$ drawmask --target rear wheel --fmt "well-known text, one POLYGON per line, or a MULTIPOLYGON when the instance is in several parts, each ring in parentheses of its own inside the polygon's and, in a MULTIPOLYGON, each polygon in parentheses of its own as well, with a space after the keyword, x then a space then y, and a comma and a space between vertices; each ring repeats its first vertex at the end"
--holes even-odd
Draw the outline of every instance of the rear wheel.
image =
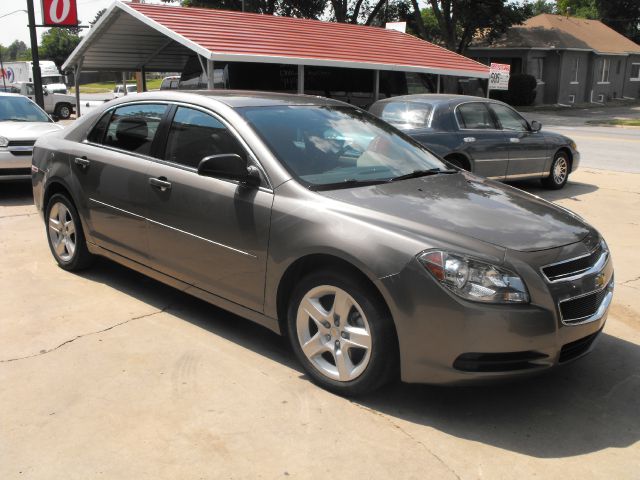
POLYGON ((351 276, 327 272, 319 272, 305 277, 297 286, 292 297, 288 312, 289 337, 293 350, 306 371, 315 383, 338 394, 350 396, 368 393, 380 387, 391 380, 396 372, 397 359, 395 330, 385 305, 366 285, 351 276))
POLYGON ((62 119, 66 119, 70 118, 72 109, 70 105, 65 103, 64 104, 60 104, 56 105, 55 111, 55 115, 59 118, 62 119))
POLYGON ((562 151, 556 153, 550 169, 550 175, 542 180, 542 184, 549 189, 562 189, 568 180, 570 165, 568 155, 562 151))
POLYGON ((468 171, 470 171, 470 169, 466 161, 465 160, 461 158, 456 156, 451 156, 453 157, 447 157, 446 160, 448 162, 454 166, 461 169, 468 171))
POLYGON ((87 268, 93 262, 94 256, 88 251, 81 223, 76 209, 72 202, 63 194, 56 194, 51 197, 47 205, 45 218, 47 222, 47 236, 50 249, 59 266, 66 270, 73 271, 87 268))

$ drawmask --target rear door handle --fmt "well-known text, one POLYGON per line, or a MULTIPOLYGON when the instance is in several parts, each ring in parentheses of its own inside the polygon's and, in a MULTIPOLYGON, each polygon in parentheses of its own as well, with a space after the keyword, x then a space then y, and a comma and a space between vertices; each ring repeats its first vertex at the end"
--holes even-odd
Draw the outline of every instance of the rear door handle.
POLYGON ((170 183, 172 182, 167 181, 166 177, 161 177, 157 178, 149 178, 149 183, 150 185, 159 189, 163 192, 171 189, 172 184, 170 183))
POLYGON ((520 139, 515 137, 511 137, 510 140, 511 143, 519 143, 520 141, 520 139))
POLYGON ((89 166, 90 164, 90 160, 83 156, 84 157, 75 157, 74 162, 77 165, 83 168, 85 168, 89 166))
POLYGON ((476 140, 476 138, 474 137, 465 137, 464 136, 463 141, 467 143, 475 142, 476 140))

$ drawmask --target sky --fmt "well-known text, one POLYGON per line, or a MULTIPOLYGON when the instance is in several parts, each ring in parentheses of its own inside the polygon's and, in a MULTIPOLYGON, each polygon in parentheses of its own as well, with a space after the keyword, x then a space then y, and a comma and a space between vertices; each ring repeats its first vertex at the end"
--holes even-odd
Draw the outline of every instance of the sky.
MULTIPOLYGON (((26 12, 17 12, 0 19, 0 44, 7 46, 17 39, 22 40, 30 48, 30 40, 28 26, 28 18, 26 12)), ((115 0, 77 0, 78 15, 83 25, 88 25, 88 22, 94 19, 98 11, 112 4, 115 0)), ((16 10, 27 10, 27 0, 0 0, 0 17, 16 10)), ((41 0, 34 0, 36 23, 42 23, 41 0)), ((41 34, 48 29, 43 28, 37 28, 39 43, 41 34)), ((147 0, 147 3, 160 3, 160 0, 147 0)))

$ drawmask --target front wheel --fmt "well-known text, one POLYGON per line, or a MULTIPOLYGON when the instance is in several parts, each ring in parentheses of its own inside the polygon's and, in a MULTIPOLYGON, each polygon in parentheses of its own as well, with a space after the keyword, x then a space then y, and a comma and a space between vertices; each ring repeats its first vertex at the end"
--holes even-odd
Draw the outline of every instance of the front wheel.
POLYGON ((570 166, 568 155, 564 152, 561 151, 556 153, 550 169, 550 175, 542 180, 542 184, 547 188, 556 190, 564 187, 568 179, 570 166))
POLYGON ((59 266, 65 270, 74 271, 84 269, 91 265, 94 257, 88 250, 79 216, 73 203, 63 194, 56 194, 51 197, 47 205, 45 218, 47 222, 47 236, 50 249, 59 266))
POLYGON ((366 394, 389 382, 396 372, 397 358, 395 329, 386 307, 369 286, 347 274, 324 272, 308 275, 297 286, 292 297, 288 311, 288 333, 293 350, 305 370, 315 383, 338 394, 348 396, 366 394))

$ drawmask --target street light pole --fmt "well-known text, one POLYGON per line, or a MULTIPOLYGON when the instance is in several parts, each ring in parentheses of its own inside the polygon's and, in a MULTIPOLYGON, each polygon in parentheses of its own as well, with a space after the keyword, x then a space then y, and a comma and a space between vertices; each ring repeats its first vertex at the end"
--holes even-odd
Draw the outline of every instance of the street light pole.
POLYGON ((44 108, 44 100, 42 86, 41 72, 39 63, 39 59, 37 38, 35 16, 34 5, 33 0, 27 0, 28 16, 30 35, 32 57, 33 69, 33 81, 35 98, 35 102, 42 108, 44 108))

